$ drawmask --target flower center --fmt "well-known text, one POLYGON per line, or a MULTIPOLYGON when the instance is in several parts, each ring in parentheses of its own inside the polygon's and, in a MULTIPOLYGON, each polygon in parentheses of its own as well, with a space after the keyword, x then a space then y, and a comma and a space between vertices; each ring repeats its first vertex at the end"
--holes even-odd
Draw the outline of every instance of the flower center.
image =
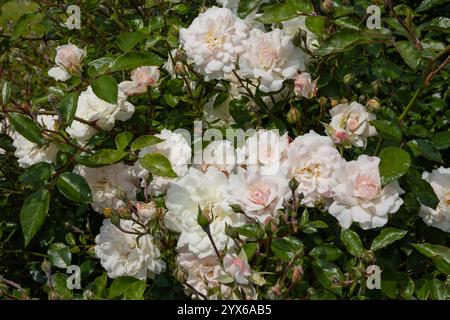
POLYGON ((450 207, 450 191, 448 191, 445 195, 444 201, 446 206, 449 207, 450 207))
POLYGON ((251 187, 250 200, 254 203, 259 205, 263 205, 267 204, 270 194, 270 187, 266 185, 256 184, 251 187))
POLYGON ((220 47, 223 45, 223 40, 215 36, 211 33, 208 33, 207 38, 207 47, 212 50, 220 47))
POLYGON ((359 114, 353 114, 352 112, 348 118, 347 123, 347 127, 351 132, 355 132, 359 127, 360 126, 359 122, 360 118, 359 114))
POLYGON ((242 259, 238 258, 233 259, 233 263, 232 261, 233 264, 238 266, 240 271, 242 272, 244 269, 244 261, 243 263, 242 259))
POLYGON ((355 184, 356 194, 361 198, 368 200, 375 198, 378 194, 381 188, 379 182, 375 179, 374 178, 369 176, 359 175, 356 179, 355 184))
POLYGON ((321 167, 320 163, 313 163, 306 166, 299 169, 298 168, 297 174, 302 175, 304 178, 309 179, 316 178, 321 176, 321 170, 320 172, 321 167))

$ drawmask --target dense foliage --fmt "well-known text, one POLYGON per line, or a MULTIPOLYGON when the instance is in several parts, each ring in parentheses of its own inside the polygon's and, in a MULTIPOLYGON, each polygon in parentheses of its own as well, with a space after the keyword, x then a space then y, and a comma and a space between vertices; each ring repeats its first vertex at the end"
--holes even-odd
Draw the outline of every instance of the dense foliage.
MULTIPOLYGON (((411 1, 325 0, 224 0, 155 0, 19 1, 0 1, 0 299, 165 299, 210 298, 307 299, 450 299, 450 171, 449 88, 450 36, 449 2, 440 0, 411 1), (311 197, 297 172, 282 181, 274 174, 266 181, 257 173, 252 177, 272 185, 280 202, 268 210, 253 207, 240 198, 250 165, 232 168, 215 166, 213 161, 189 170, 187 164, 196 141, 187 142, 172 132, 184 128, 193 135, 196 120, 208 129, 258 129, 256 136, 278 129, 277 144, 287 143, 289 171, 299 163, 294 150, 324 143, 330 149, 325 156, 336 173, 329 196, 311 197), (210 12, 219 27, 231 22, 227 37, 202 39, 192 22, 203 12, 210 12), (232 186, 226 205, 224 223, 199 199, 220 189, 222 183, 232 186), (258 57, 267 53, 258 47, 268 32, 278 43, 278 56, 262 57, 264 66, 274 65, 269 76, 258 69, 258 57), (81 16, 81 29, 67 27, 67 6, 79 5, 81 16), (360 201, 360 207, 377 213, 379 220, 341 210, 352 201, 360 201), (81 268, 81 288, 67 288, 68 267, 74 265, 81 268), (366 284, 372 264, 381 268, 381 289, 369 289, 366 284), (129 246, 125 265, 109 260, 116 247, 129 246), (381 28, 368 29, 373 14, 366 12, 370 4, 379 7, 381 28), (353 197, 348 182, 361 180, 366 194, 353 197), (357 119, 340 118, 337 108, 357 110, 357 119), (355 173, 369 165, 376 178, 355 173), (214 54, 215 64, 208 64, 210 52, 202 50, 202 40, 214 54), (192 272, 204 272, 206 284, 193 279, 192 272), (212 12, 209 8, 223 6, 231 10, 212 12), (195 220, 187 214, 195 207, 195 220), (206 261, 208 249, 214 261, 206 261), (348 124, 339 132, 342 120, 348 124)), ((222 143, 211 148, 220 150, 222 143)))

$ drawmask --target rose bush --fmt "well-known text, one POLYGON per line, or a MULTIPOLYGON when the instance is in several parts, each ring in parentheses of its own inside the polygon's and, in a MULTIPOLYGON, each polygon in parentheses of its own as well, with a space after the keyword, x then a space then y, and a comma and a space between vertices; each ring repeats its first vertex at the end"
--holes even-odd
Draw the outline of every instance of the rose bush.
POLYGON ((440 1, 301 0, 219 1, 185 0, 82 1, 79 29, 71 27, 77 18, 66 11, 71 1, 12 1, 0 5, 0 299, 450 299, 450 191, 449 18, 441 15, 450 5, 440 1), (73 287, 68 267, 79 271, 80 282, 73 287), (373 288, 370 281, 379 275, 381 287, 373 288))

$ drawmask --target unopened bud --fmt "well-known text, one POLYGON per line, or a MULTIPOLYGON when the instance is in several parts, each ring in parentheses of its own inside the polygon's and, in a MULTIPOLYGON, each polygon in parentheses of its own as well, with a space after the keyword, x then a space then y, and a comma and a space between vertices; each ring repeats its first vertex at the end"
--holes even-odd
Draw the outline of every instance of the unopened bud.
POLYGON ((293 270, 292 278, 292 282, 294 283, 298 283, 302 278, 304 271, 302 267, 303 266, 295 266, 293 270))
POLYGON ((233 211, 237 213, 241 213, 243 214, 244 212, 240 205, 236 204, 231 204, 230 206, 233 210, 233 211))
POLYGON ((331 99, 331 101, 330 102, 332 107, 334 107, 339 104, 339 101, 335 99, 331 99))
POLYGON ((319 100, 319 105, 322 107, 324 107, 326 104, 328 100, 326 97, 320 97, 319 100))
POLYGON ((113 211, 111 207, 110 209, 109 207, 107 208, 103 208, 103 215, 107 218, 111 218, 112 216, 113 211))
POLYGON ((179 61, 175 63, 174 70, 175 74, 180 75, 182 75, 186 73, 186 69, 183 63, 179 61))
POLYGON ((292 178, 289 182, 289 186, 290 190, 294 193, 297 189, 299 185, 298 181, 294 178, 292 178))
POLYGON ((128 198, 127 193, 120 189, 117 189, 117 198, 122 201, 127 202, 128 198))
POLYGON ((367 263, 371 263, 375 260, 375 256, 374 252, 370 250, 365 250, 362 256, 362 260, 367 263))
POLYGON ((204 228, 208 227, 211 222, 211 220, 208 214, 208 213, 203 211, 199 205, 198 210, 197 221, 199 225, 203 228, 204 228))
POLYGON ((236 238, 239 237, 239 233, 238 233, 237 229, 227 224, 225 226, 225 234, 230 237, 232 238, 236 238))
POLYGON ((373 98, 368 101, 366 105, 369 112, 373 112, 379 110, 381 108, 381 104, 380 103, 376 98, 373 98))
POLYGON ((120 217, 120 218, 125 219, 131 219, 131 213, 129 209, 127 208, 120 208, 118 209, 118 213, 120 217))
POLYGON ((353 74, 349 73, 350 74, 346 74, 343 79, 343 83, 347 85, 348 85, 352 82, 354 78, 353 74))
POLYGON ((322 0, 321 7, 322 11, 324 11, 326 13, 331 13, 333 10, 334 5, 332 0, 324 0, 323 2, 322 0))
POLYGON ((378 91, 380 89, 382 84, 381 83, 379 80, 376 80, 372 82, 371 85, 373 89, 373 90, 378 91))
POLYGON ((116 213, 118 212, 113 212, 113 213, 111 217, 111 223, 116 226, 120 226, 120 216, 116 213))
POLYGON ((286 118, 287 116, 287 121, 292 124, 295 124, 299 122, 300 120, 300 113, 297 108, 293 107, 291 107, 291 108, 288 112, 286 118))

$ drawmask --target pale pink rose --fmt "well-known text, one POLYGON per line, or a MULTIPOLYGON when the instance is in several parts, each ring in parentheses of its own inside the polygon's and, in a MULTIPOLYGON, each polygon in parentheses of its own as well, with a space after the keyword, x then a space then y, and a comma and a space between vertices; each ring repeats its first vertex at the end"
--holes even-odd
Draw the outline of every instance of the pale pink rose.
POLYGON ((317 91, 317 79, 313 81, 310 74, 305 72, 301 72, 303 73, 298 73, 294 79, 294 92, 297 97, 301 97, 302 96, 306 98, 311 98, 315 96, 317 91))
POLYGON ((75 45, 69 44, 57 47, 57 53, 55 58, 55 62, 60 65, 64 67, 69 71, 74 71, 80 66, 82 58, 86 53, 75 45))
POLYGON ((348 134, 344 131, 336 130, 333 134, 333 141, 338 144, 342 143, 346 141, 350 140, 350 138, 348 134))
POLYGON ((135 206, 140 219, 141 220, 145 223, 155 218, 157 213, 157 208, 156 203, 153 201, 149 203, 141 202, 136 202, 135 206))
POLYGON ((252 274, 251 270, 246 257, 244 253, 239 256, 234 253, 228 254, 224 257, 223 262, 224 269, 228 273, 235 279, 238 284, 247 285, 249 282, 247 278, 252 274))
POLYGON ((124 81, 119 84, 119 88, 125 95, 129 96, 137 94, 141 94, 147 92, 147 88, 150 86, 155 86, 159 80, 160 72, 158 68, 154 66, 144 66, 134 69, 131 73, 131 81, 124 81))

